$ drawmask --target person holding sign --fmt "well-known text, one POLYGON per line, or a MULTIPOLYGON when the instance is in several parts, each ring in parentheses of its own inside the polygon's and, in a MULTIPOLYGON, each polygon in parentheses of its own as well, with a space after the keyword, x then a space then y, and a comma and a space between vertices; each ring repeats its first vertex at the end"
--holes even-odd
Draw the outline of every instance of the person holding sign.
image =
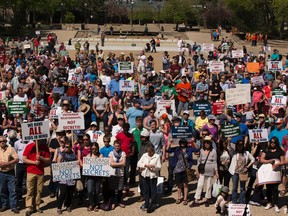
MULTIPOLYGON (((71 208, 73 195, 75 184, 75 180, 71 179, 72 180, 64 180, 59 182, 59 192, 57 202, 57 212, 58 214, 62 214, 62 210, 61 209, 64 202, 65 200, 65 205, 67 209, 67 212, 71 213, 71 208)), ((62 140, 64 144, 64 150, 58 154, 56 159, 57 163, 60 163, 73 161, 77 161, 77 157, 75 153, 72 150, 72 145, 67 136, 63 136, 60 141, 62 140)))
MULTIPOLYGON (((276 171, 278 167, 285 164, 284 153, 280 146, 279 141, 277 137, 272 137, 269 143, 268 142, 268 147, 267 151, 262 153, 261 156, 260 162, 263 164, 272 164, 272 167, 274 171, 276 171)), ((271 182, 270 184, 266 184, 267 192, 266 190, 267 199, 268 203, 265 209, 268 210, 272 208, 274 204, 275 208, 275 212, 279 213, 280 212, 278 204, 279 197, 278 190, 279 183, 273 183, 271 182), (273 204, 272 201, 274 202, 273 204)))

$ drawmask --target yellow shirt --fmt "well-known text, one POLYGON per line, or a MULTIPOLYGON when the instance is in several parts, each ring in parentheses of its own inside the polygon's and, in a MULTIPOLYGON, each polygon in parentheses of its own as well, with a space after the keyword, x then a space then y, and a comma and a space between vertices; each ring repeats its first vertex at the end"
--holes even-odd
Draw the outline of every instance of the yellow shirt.
MULTIPOLYGON (((16 152, 13 147, 9 146, 8 146, 4 149, 3 150, 0 146, 0 162, 2 162, 6 163, 12 160, 17 159, 18 159, 18 156, 16 152)), ((2 172, 6 172, 10 171, 14 169, 14 164, 11 164, 11 165, 3 167, 0 167, 0 171, 2 172)))
POLYGON ((200 116, 196 118, 195 125, 195 129, 197 130, 202 129, 203 126, 208 123, 208 118, 207 117, 204 119, 203 120, 200 116))

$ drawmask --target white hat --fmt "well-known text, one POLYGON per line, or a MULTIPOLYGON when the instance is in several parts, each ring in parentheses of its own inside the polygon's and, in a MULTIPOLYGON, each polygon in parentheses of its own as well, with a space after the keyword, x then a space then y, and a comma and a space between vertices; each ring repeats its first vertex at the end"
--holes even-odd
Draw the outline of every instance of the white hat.
POLYGON ((93 122, 91 122, 90 126, 94 126, 93 125, 97 126, 97 124, 94 120, 93 122))
POLYGON ((141 130, 140 136, 147 137, 149 137, 149 132, 147 130, 143 130, 142 132, 141 130))
POLYGON ((190 115, 190 114, 189 110, 186 110, 182 113, 185 114, 190 115))

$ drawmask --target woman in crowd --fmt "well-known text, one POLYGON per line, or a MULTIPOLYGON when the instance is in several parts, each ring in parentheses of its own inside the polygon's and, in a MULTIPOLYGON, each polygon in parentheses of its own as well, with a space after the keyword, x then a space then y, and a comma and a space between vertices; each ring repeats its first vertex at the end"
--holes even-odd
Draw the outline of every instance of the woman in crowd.
POLYGON ((116 111, 110 114, 109 118, 108 119, 108 125, 113 126, 117 125, 118 123, 117 118, 118 120, 118 115, 122 115, 124 119, 124 122, 127 122, 127 118, 126 113, 123 112, 123 107, 120 103, 119 105, 117 105, 116 111))
POLYGON ((144 127, 148 130, 150 130, 150 124, 151 120, 155 120, 156 121, 156 125, 157 129, 159 127, 159 123, 158 119, 155 115, 155 110, 154 108, 150 110, 148 115, 144 118, 143 123, 144 127))
POLYGON ((110 110, 112 113, 116 112, 116 111, 118 107, 118 106, 122 104, 122 99, 120 99, 118 92, 115 91, 113 94, 113 96, 110 100, 109 104, 110 110))
POLYGON ((17 119, 15 118, 14 117, 12 114, 8 114, 6 113, 5 117, 2 123, 2 128, 3 130, 7 130, 7 132, 8 132, 13 129, 14 130, 16 130, 17 126, 17 119))
POLYGON ((218 141, 218 127, 215 123, 215 122, 217 118, 213 115, 210 115, 206 118, 208 118, 208 123, 207 123, 202 127, 202 131, 206 129, 210 132, 210 135, 214 142, 218 141))
MULTIPOLYGON (((260 163, 265 164, 272 164, 272 167, 274 171, 280 172, 280 167, 285 164, 284 151, 281 149, 279 141, 277 137, 272 137, 269 142, 267 151, 263 152, 261 155, 260 163)), ((274 207, 275 212, 279 213, 280 212, 279 207, 279 200, 278 187, 281 182, 281 179, 279 179, 279 183, 276 183, 266 184, 267 191, 266 192, 267 199, 268 203, 265 208, 267 210, 271 209, 274 205, 275 209, 274 207)))
POLYGON ((213 81, 213 82, 209 92, 209 96, 211 97, 212 102, 216 102, 216 99, 217 101, 220 97, 220 94, 222 90, 222 88, 219 84, 219 80, 217 80, 213 81))
POLYGON ((205 203, 205 207, 209 207, 211 197, 211 193, 214 176, 218 179, 219 177, 218 173, 217 158, 217 153, 215 149, 213 149, 212 145, 211 138, 210 136, 206 136, 203 141, 203 147, 200 151, 199 157, 197 161, 198 170, 196 172, 198 179, 196 192, 194 197, 195 201, 190 205, 190 207, 194 207, 199 206, 199 202, 204 185, 205 180, 206 182, 206 191, 205 196, 206 200, 205 203))
POLYGON ((156 199, 157 195, 157 178, 159 177, 159 173, 161 169, 161 160, 160 155, 156 154, 154 146, 152 144, 148 144, 147 146, 146 144, 146 149, 147 153, 144 153, 140 159, 137 164, 141 172, 142 181, 143 185, 143 194, 145 202, 144 203, 141 207, 143 211, 147 210, 147 212, 151 212, 150 213, 156 209, 157 205, 156 199), (151 198, 151 203, 150 201, 151 198))
POLYGON ((167 114, 165 113, 161 116, 160 123, 160 131, 164 134, 165 144, 166 148, 168 145, 168 140, 169 142, 168 138, 171 130, 171 126, 172 124, 169 119, 167 114))
POLYGON ((228 150, 229 140, 222 137, 221 137, 219 141, 217 156, 218 156, 218 165, 219 179, 221 184, 225 186, 229 187, 230 177, 231 177, 229 171, 228 171, 230 163, 230 158, 231 160, 228 150))
POLYGON ((233 183, 232 198, 232 203, 234 204, 238 204, 237 200, 238 186, 240 180, 240 192, 239 203, 244 204, 245 204, 245 194, 246 190, 245 186, 247 181, 248 181, 248 170, 253 164, 255 160, 254 158, 249 151, 245 151, 244 147, 244 143, 242 140, 238 140, 235 147, 235 152, 232 157, 231 162, 229 169, 230 175, 231 173, 233 183))

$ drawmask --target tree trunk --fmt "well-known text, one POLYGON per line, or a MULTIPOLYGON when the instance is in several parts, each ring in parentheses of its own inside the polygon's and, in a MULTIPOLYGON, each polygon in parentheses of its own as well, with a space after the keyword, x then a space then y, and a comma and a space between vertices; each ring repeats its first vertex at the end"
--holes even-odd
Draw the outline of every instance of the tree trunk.
POLYGON ((53 13, 51 13, 49 17, 50 19, 50 25, 54 24, 53 23, 53 13))
POLYGON ((280 26, 279 36, 282 41, 283 38, 283 34, 284 30, 285 18, 283 14, 282 17, 282 18, 280 26))
POLYGON ((28 24, 30 24, 30 15, 31 15, 29 10, 27 8, 26 10, 26 19, 28 24))

